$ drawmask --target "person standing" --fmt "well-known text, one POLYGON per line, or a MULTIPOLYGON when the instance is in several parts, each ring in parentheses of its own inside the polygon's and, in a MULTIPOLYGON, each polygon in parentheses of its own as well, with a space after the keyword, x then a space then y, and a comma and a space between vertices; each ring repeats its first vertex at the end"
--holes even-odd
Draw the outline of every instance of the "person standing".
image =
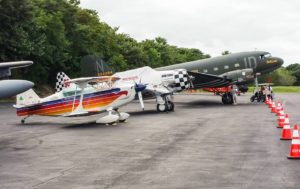
POLYGON ((230 92, 232 96, 233 104, 236 105, 237 105, 237 86, 236 85, 232 85, 231 88, 230 92))

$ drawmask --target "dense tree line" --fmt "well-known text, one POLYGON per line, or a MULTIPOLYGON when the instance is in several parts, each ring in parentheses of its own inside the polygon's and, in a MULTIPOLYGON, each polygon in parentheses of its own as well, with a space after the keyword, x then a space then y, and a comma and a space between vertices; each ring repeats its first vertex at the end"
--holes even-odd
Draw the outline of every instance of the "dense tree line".
POLYGON ((286 86, 290 86, 295 85, 300 86, 300 64, 296 63, 292 64, 290 64, 290 65, 286 67, 282 67, 270 73, 259 78, 259 82, 270 82, 276 84, 274 85, 286 86))
POLYGON ((4 61, 25 60, 33 60, 34 64, 30 68, 15 71, 15 75, 34 81, 37 85, 46 84, 53 84, 57 71, 63 71, 67 73, 72 77, 78 77, 80 72, 80 62, 81 58, 87 55, 95 55, 100 57, 106 62, 113 66, 116 71, 124 70, 143 66, 147 65, 153 67, 157 67, 182 62, 210 57, 197 49, 180 48, 168 44, 165 38, 158 37, 151 40, 137 41, 126 34, 118 33, 118 28, 113 28, 108 25, 99 18, 96 11, 80 8, 80 0, 0 0, 0 62, 4 61))
MULTIPOLYGON (((183 62, 211 57, 197 49, 180 48, 167 43, 166 39, 159 37, 153 39, 149 39, 139 42, 126 34, 118 32, 118 28, 111 27, 100 19, 96 11, 80 8, 80 0, 0 0, 0 61, 34 60, 34 64, 28 68, 15 70, 14 77, 18 77, 25 78, 34 82, 38 85, 48 84, 53 85, 55 81, 55 76, 58 71, 63 71, 72 77, 80 77, 80 62, 83 57, 87 55, 95 55, 102 58, 106 62, 113 67, 115 71, 120 71, 144 66, 157 67, 183 62)), ((272 76, 272 82, 279 85, 300 85, 300 64, 293 64, 285 68, 281 68, 268 75, 261 78, 261 81, 268 81, 272 76)), ((228 51, 223 51, 223 55, 231 53, 228 51)))

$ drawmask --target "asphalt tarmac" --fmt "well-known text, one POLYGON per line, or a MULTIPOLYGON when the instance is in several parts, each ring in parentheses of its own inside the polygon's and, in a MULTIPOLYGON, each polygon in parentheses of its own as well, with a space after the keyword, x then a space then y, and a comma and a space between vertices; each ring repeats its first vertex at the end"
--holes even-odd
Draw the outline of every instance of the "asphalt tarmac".
MULTIPOLYGON (((141 112, 138 101, 130 104, 120 109, 131 114, 128 122, 110 126, 94 124, 99 115, 89 117, 71 118, 30 117, 23 126, 20 121, 10 103, 0 103, 0 188, 47 188, 51 189, 66 188, 173 188, 262 188, 267 189, 300 188, 300 160, 291 160, 287 159, 290 141, 280 141, 280 129, 276 128, 276 118, 263 103, 249 103, 250 94, 238 97, 238 105, 234 106, 222 105, 218 96, 202 94, 200 95, 178 95, 174 96, 175 106, 175 112, 165 113, 157 113, 155 102, 151 101, 146 103, 146 110, 141 112)), ((283 101, 285 110, 290 116, 291 124, 300 123, 300 99, 298 94, 278 94, 276 98, 283 101)))

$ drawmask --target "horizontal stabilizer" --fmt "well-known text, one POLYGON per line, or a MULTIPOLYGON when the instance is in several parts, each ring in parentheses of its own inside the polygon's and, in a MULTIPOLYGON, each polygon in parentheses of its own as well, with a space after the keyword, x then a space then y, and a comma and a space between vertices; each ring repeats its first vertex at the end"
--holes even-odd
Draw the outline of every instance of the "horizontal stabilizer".
POLYGON ((40 97, 32 90, 34 89, 30 89, 26 91, 18 95, 17 94, 16 101, 17 101, 16 104, 18 106, 24 106, 36 104, 40 103, 40 97))

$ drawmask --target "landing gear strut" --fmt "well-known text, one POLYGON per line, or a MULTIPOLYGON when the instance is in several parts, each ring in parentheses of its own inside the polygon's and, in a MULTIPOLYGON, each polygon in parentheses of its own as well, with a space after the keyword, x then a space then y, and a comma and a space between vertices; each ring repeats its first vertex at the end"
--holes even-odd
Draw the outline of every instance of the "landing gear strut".
POLYGON ((174 103, 170 101, 166 102, 168 103, 162 104, 157 104, 157 111, 160 112, 174 111, 174 103))
POLYGON ((173 102, 170 100, 169 99, 167 96, 162 96, 160 100, 159 98, 157 101, 158 102, 157 107, 157 111, 159 112, 163 112, 174 111, 175 106, 173 102))
POLYGON ((222 95, 222 103, 225 104, 233 104, 233 97, 231 93, 228 92, 222 95))

